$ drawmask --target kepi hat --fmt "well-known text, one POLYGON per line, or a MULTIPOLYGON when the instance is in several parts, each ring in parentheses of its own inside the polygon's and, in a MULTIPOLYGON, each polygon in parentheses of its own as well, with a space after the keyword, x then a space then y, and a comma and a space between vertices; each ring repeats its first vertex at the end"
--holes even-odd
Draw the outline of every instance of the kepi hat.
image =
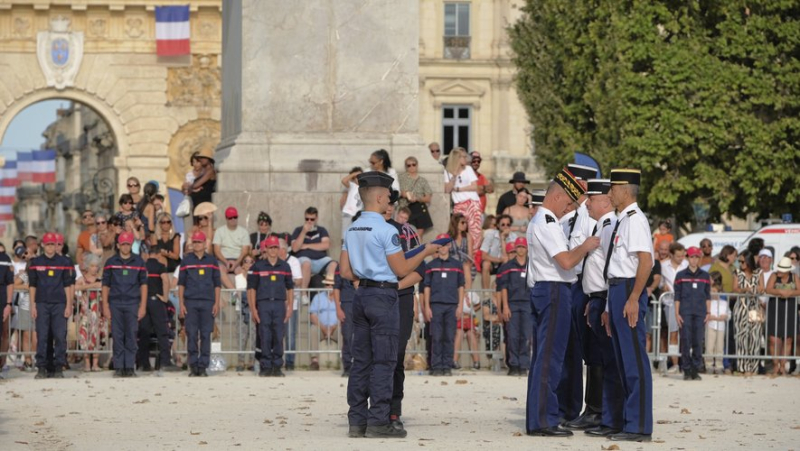
POLYGON ((625 185, 629 184, 634 185, 641 185, 641 170, 635 169, 612 169, 610 173, 610 180, 612 185, 625 185))
POLYGON ((585 189, 580 185, 574 175, 565 167, 555 176, 553 180, 556 184, 560 185, 571 199, 576 202, 585 193, 585 189))
POLYGON ((587 179, 587 189, 586 194, 591 196, 592 195, 607 195, 609 192, 611 187, 611 183, 610 179, 587 179))

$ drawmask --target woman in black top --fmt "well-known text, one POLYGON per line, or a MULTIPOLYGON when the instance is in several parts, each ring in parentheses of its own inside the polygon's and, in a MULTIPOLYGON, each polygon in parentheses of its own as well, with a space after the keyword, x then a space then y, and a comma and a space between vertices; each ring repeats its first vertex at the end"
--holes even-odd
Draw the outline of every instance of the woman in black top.
POLYGON ((259 213, 257 221, 258 225, 258 231, 254 233, 250 234, 251 249, 252 249, 251 253, 253 257, 258 258, 260 255, 260 243, 270 235, 271 231, 272 219, 267 213, 263 211, 259 213))
POLYGON ((155 244, 153 248, 153 252, 158 254, 165 258, 166 262, 166 268, 167 272, 172 273, 177 268, 181 261, 180 252, 180 241, 181 235, 173 232, 172 223, 172 216, 168 213, 160 213, 157 219, 157 231, 153 234, 155 244))
POLYGON ((195 158, 201 161, 203 166, 203 174, 197 178, 193 184, 189 192, 192 201, 192 205, 196 206, 204 202, 212 202, 212 195, 216 190, 216 174, 214 165, 215 161, 212 157, 212 153, 210 149, 204 149, 197 154, 195 158))
POLYGON ((179 369, 171 365, 169 333, 167 314, 167 310, 169 283, 168 275, 166 271, 164 256, 154 253, 146 256, 147 282, 148 291, 147 296, 147 308, 145 316, 140 320, 138 335, 138 342, 137 363, 140 371, 152 371, 150 360, 150 344, 152 335, 156 334, 159 352, 159 357, 156 361, 156 368, 169 371, 174 371, 179 369))

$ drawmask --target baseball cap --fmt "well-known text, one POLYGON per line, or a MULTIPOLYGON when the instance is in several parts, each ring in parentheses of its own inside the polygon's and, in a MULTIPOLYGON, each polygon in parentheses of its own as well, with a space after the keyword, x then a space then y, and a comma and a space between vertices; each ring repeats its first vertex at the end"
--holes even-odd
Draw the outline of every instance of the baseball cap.
POLYGON ((15 253, 16 257, 20 258, 25 255, 26 251, 26 248, 23 246, 17 246, 14 250, 14 255, 15 253))
POLYGON ((121 244, 133 244, 134 240, 134 235, 130 232, 123 232, 119 235, 118 239, 118 243, 121 244))
POLYGON ((225 215, 226 219, 229 219, 234 217, 238 217, 238 212, 236 208, 231 206, 232 207, 228 207, 225 211, 225 215))
POLYGON ((506 251, 506 253, 510 253, 515 252, 515 243, 511 242, 507 242, 505 247, 506 251))
POLYGON ((760 257, 767 256, 765 257, 773 258, 773 254, 772 253, 769 249, 765 248, 761 250, 758 255, 760 257))
POLYGON ((191 236, 191 241, 193 242, 197 241, 204 242, 206 241, 206 236, 203 232, 198 230, 194 232, 191 236))
POLYGON ((443 233, 436 236, 436 238, 437 240, 442 239, 448 239, 450 238, 449 234, 445 233, 443 233))
POLYGON ((702 252, 699 247, 693 246, 692 246, 688 248, 686 253, 688 258, 689 257, 698 256, 702 256, 702 252))
POLYGON ((528 244, 526 238, 522 237, 520 237, 516 239, 514 243, 515 247, 527 247, 528 244))
POLYGON ((263 250, 269 247, 279 247, 280 243, 278 237, 274 236, 270 236, 261 242, 260 248, 263 250))
POLYGON ((64 238, 63 234, 57 232, 55 233, 56 239, 56 243, 59 244, 64 244, 64 238))
POLYGON ((55 244, 58 242, 56 234, 51 232, 48 232, 43 236, 42 241, 43 244, 55 244))

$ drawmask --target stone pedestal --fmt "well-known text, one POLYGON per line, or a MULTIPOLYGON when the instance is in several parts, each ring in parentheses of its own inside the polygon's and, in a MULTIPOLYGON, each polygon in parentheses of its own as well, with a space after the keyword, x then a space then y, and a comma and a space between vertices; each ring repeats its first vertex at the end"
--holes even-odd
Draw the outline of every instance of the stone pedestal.
MULTIPOLYGON (((404 159, 411 154, 423 159, 427 152, 418 131, 418 45, 419 39, 418 0, 378 0, 366 3, 352 0, 232 0, 223 2, 222 126, 221 145, 217 148, 218 186, 215 202, 222 209, 231 204, 240 209, 240 223, 254 231, 257 211, 265 210, 274 218, 273 230, 288 231, 302 224, 305 207, 313 205, 319 209, 319 224, 329 229, 333 240, 332 254, 337 255, 340 241, 342 179, 354 165, 369 170, 368 159, 372 151, 382 148, 388 151, 396 169, 402 173, 404 159)), ((432 206, 438 230, 447 230, 447 196, 438 194, 432 206)), ((425 173, 435 191, 441 192, 441 172, 425 173)))

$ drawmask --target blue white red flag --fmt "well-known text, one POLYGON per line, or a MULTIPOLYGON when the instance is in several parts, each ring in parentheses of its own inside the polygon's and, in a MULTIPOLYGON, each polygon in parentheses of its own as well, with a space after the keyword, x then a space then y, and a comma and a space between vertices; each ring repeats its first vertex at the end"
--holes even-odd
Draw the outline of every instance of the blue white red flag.
POLYGON ((156 7, 155 11, 156 21, 156 34, 157 56, 177 56, 190 54, 190 34, 189 11, 189 5, 181 6, 164 6, 156 7))

